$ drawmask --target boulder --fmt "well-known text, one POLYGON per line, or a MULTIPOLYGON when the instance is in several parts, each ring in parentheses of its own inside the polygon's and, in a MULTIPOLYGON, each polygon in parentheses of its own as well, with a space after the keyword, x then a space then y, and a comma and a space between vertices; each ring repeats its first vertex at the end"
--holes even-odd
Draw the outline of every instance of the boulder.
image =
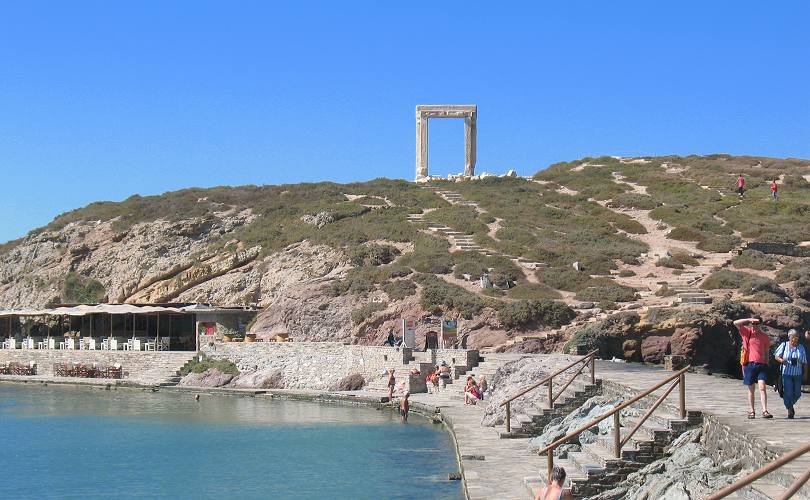
POLYGON ((670 345, 670 336, 665 334, 652 334, 644 337, 641 342, 641 357, 644 362, 659 364, 663 362, 665 355, 669 353, 670 345))
POLYGON ((234 375, 224 373, 215 368, 213 368, 201 373, 190 373, 182 378, 178 384, 180 386, 203 387, 222 387, 228 384, 234 377, 234 375))
POLYGON ((266 368, 250 372, 242 373, 231 382, 230 386, 235 388, 254 389, 280 389, 285 388, 283 373, 279 368, 266 368))
POLYGON ((639 353, 639 342, 636 340, 627 340, 623 342, 622 348, 623 352, 623 357, 628 360, 632 360, 638 357, 639 353))
POLYGON ((340 391, 353 391, 362 389, 365 384, 365 380, 362 374, 351 374, 344 377, 338 381, 333 390, 340 391))

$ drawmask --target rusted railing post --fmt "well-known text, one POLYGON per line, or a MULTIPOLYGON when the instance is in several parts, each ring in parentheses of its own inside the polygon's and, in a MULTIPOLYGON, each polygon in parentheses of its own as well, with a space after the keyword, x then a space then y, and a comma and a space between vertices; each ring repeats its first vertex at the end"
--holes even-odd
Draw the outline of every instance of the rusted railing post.
POLYGON ((547 460, 547 476, 546 480, 547 480, 546 484, 550 484, 551 480, 552 471, 554 466, 554 462, 553 455, 554 450, 553 448, 548 451, 547 460))
POLYGON ((510 419, 510 402, 506 402, 506 418, 505 422, 506 426, 506 431, 508 434, 511 430, 510 419))
POLYGON ((553 408, 553 377, 549 379, 548 384, 548 408, 551 409, 553 408))
POLYGON ((614 455, 617 459, 621 457, 621 450, 622 444, 621 444, 620 421, 620 412, 616 411, 613 415, 614 425, 614 455))
POLYGON ((681 373, 679 377, 679 404, 680 418, 685 420, 686 416, 685 395, 685 374, 681 373))
POLYGON ((595 385, 595 354, 592 353, 591 356, 591 385, 595 385))

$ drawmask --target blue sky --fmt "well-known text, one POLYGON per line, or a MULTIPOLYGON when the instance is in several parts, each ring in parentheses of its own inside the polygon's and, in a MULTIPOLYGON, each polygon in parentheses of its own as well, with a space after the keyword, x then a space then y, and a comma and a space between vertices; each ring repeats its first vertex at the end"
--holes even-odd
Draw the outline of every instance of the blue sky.
MULTIPOLYGON (((805 31, 810 7, 806 2, 532 2, 323 2, 97 1, 51 2, 0 0, 0 242, 20 236, 63 212, 97 200, 121 200, 134 193, 153 194, 193 186, 363 180, 376 177, 414 178, 414 108, 415 104, 472 103, 479 105, 478 171, 532 173, 554 162, 602 154, 629 155, 710 153, 714 152, 810 158, 810 39, 805 31)), ((463 126, 460 120, 432 121, 430 133, 431 173, 460 172, 463 165, 463 126)))

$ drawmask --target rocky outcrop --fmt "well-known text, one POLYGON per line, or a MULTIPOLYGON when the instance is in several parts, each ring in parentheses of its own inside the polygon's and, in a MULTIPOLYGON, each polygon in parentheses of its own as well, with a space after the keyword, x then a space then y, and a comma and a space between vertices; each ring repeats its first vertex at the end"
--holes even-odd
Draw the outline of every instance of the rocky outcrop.
MULTIPOLYGON (((482 421, 482 425, 493 426, 502 424, 505 420, 505 408, 500 405, 506 399, 519 392, 532 382, 540 380, 556 369, 548 360, 532 357, 525 357, 508 363, 498 368, 489 381, 489 394, 487 406, 482 421)), ((543 391, 532 391, 521 397, 516 399, 510 404, 513 414, 521 414, 532 408, 541 408, 544 400, 543 391)))
POLYGON ((230 387, 245 389, 280 389, 285 387, 283 372, 277 368, 265 368, 263 369, 241 373, 230 382, 230 387))
POLYGON ((213 368, 201 373, 190 373, 184 376, 177 385, 183 386, 200 387, 223 387, 230 383, 234 376, 234 375, 221 372, 221 371, 215 368, 213 368))
POLYGON ((365 384, 365 380, 362 374, 351 374, 344 377, 338 381, 333 390, 340 391, 353 391, 362 389, 365 384))
POLYGON ((702 434, 701 428, 684 433, 667 448, 665 458, 653 462, 629 476, 621 486, 592 497, 589 500, 653 499, 668 500, 687 500, 703 498, 729 484, 741 475, 742 466, 739 460, 730 460, 717 464, 709 455, 701 440, 702 434))

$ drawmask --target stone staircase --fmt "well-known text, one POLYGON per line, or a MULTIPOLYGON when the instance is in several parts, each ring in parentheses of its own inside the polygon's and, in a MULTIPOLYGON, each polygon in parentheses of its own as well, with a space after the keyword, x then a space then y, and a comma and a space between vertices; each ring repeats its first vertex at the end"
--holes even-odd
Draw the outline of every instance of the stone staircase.
MULTIPOLYGON (((455 230, 443 224, 427 222, 428 230, 439 233, 449 241, 453 247, 459 251, 476 252, 489 257, 503 257, 511 260, 525 269, 531 271, 541 267, 547 267, 547 264, 513 256, 494 250, 486 248, 475 242, 473 234, 455 230)), ((429 184, 421 186, 434 192, 450 204, 471 207, 479 213, 486 213, 476 202, 465 200, 460 193, 440 188, 429 184)), ((414 223, 424 223, 423 214, 408 214, 407 221, 414 223)))
MULTIPOLYGON (((598 436, 595 442, 581 445, 581 451, 564 453, 554 459, 554 465, 565 467, 572 494, 577 498, 592 496, 611 489, 626 479, 628 475, 639 470, 648 464, 664 456, 664 448, 681 434, 700 421, 701 417, 699 412, 689 412, 688 419, 681 419, 664 409, 658 409, 648 419, 621 449, 620 458, 616 458, 614 451, 615 447, 612 429, 612 417, 603 422, 609 423, 611 431, 608 435, 598 436)), ((548 482, 546 468, 541 468, 539 475, 527 477, 524 481, 528 489, 533 495, 548 482)), ((621 434, 623 439, 637 423, 640 417, 621 415, 621 434)))
MULTIPOLYGON (((388 362, 391 368, 395 369, 395 377, 398 385, 414 366, 420 371, 420 376, 408 377, 408 383, 406 389, 412 393, 427 392, 427 388, 425 378, 429 372, 433 370, 439 359, 445 359, 439 355, 435 360, 432 351, 413 351, 410 359, 405 362, 396 363, 388 362)), ((457 380, 474 367, 461 362, 461 360, 454 362, 453 356, 448 356, 447 360, 453 374, 448 385, 452 385, 454 380, 457 380)), ((365 389, 387 392, 387 374, 381 374, 377 377, 368 383, 365 389)))

